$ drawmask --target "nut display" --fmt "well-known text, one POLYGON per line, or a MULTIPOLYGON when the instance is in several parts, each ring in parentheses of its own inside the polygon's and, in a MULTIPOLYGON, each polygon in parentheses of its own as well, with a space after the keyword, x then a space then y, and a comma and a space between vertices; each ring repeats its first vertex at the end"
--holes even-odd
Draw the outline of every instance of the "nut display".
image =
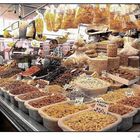
POLYGON ((117 118, 115 116, 108 114, 107 115, 105 114, 97 113, 93 111, 85 111, 83 112, 82 112, 71 117, 63 122, 65 125, 76 131, 100 131, 104 128, 113 123, 117 121, 117 118))
POLYGON ((9 78, 21 72, 21 70, 16 68, 13 68, 6 70, 2 72, 0 72, 0 77, 3 78, 9 78))
POLYGON ((140 97, 136 97, 138 96, 134 97, 130 97, 125 99, 123 99, 120 101, 118 103, 130 106, 137 108, 140 108, 140 97))
POLYGON ((71 114, 73 114, 80 111, 87 109, 88 109, 88 106, 84 104, 80 105, 76 105, 72 103, 59 103, 61 104, 53 105, 51 106, 43 109, 43 113, 44 113, 49 116, 55 118, 61 118, 71 114))
POLYGON ((46 96, 47 94, 48 93, 37 91, 33 91, 22 95, 18 95, 18 98, 25 101, 28 100, 29 100, 41 97, 42 96, 46 96))
POLYGON ((129 90, 127 89, 118 89, 120 90, 116 90, 109 92, 108 93, 101 96, 99 97, 102 97, 105 101, 109 103, 113 103, 118 101, 126 97, 124 93, 125 93, 125 91, 129 90))
POLYGON ((40 99, 37 99, 33 101, 30 101, 29 104, 30 105, 35 108, 41 108, 41 107, 56 103, 64 101, 66 101, 66 97, 60 94, 55 94, 57 95, 47 96, 40 99))
POLYGON ((75 83, 83 87, 85 87, 91 89, 96 89, 106 87, 110 86, 109 85, 106 81, 105 83, 104 81, 97 78, 93 78, 92 76, 81 76, 77 77, 74 81, 75 83))
POLYGON ((8 83, 10 84, 5 85, 4 88, 6 90, 14 90, 24 85, 28 85, 26 83, 19 81, 12 81, 10 82, 8 83))
POLYGON ((127 107, 121 104, 111 104, 109 107, 109 111, 113 113, 115 113, 120 115, 124 115, 129 113, 133 111, 133 109, 129 107, 127 107))
POLYGON ((38 88, 45 88, 48 84, 48 82, 44 80, 40 79, 38 80, 33 80, 28 83, 33 86, 37 86, 38 84, 38 88))
POLYGON ((38 91, 38 88, 28 85, 24 85, 14 90, 13 90, 8 91, 13 95, 17 95, 24 94, 28 92, 34 91, 38 91))
POLYGON ((114 75, 118 75, 120 77, 128 80, 132 80, 136 78, 137 77, 133 74, 121 69, 116 69, 118 70, 111 70, 110 73, 114 75))

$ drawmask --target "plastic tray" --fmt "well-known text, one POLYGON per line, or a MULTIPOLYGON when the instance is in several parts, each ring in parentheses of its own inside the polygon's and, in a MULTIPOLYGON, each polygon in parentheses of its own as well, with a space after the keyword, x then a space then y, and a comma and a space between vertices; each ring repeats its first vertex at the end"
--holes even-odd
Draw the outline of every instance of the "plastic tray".
MULTIPOLYGON (((43 119, 43 123, 44 127, 45 127, 52 131, 62 131, 62 130, 58 125, 58 120, 61 118, 57 118, 51 117, 45 114, 42 110, 45 108, 47 109, 49 107, 60 104, 65 103, 72 103, 72 101, 66 101, 59 103, 55 103, 55 104, 44 107, 43 106, 40 110, 39 108, 39 111, 38 111, 40 115, 43 119)), ((89 105, 87 105, 88 109, 91 108, 89 105)))
MULTIPOLYGON (((28 109, 29 115, 29 116, 38 122, 41 123, 43 122, 43 120, 39 113, 38 112, 39 108, 35 108, 30 105, 29 102, 32 101, 39 99, 41 99, 47 96, 44 96, 34 99, 26 101, 25 102, 24 104, 27 109, 28 109)), ((69 100, 68 98, 67 100, 69 100)))
POLYGON ((140 123, 140 108, 136 109, 138 110, 136 114, 133 119, 133 123, 140 123))
MULTIPOLYGON (((109 114, 111 114, 117 117, 117 121, 112 124, 109 125, 101 130, 99 131, 106 132, 117 132, 118 125, 121 123, 122 119, 120 115, 113 113, 109 112, 109 114)), ((79 112, 72 115, 69 115, 59 120, 58 123, 59 127, 64 131, 68 131, 66 132, 72 131, 76 131, 72 129, 64 124, 63 121, 64 121, 74 116, 75 116, 81 112, 79 112)), ((85 111, 80 111, 83 112, 85 111)))
POLYGON ((122 117, 122 121, 118 126, 118 131, 126 131, 130 129, 133 125, 133 118, 136 114, 137 113, 137 109, 129 106, 126 106, 133 109, 133 111, 129 113, 122 116, 120 117, 122 117))

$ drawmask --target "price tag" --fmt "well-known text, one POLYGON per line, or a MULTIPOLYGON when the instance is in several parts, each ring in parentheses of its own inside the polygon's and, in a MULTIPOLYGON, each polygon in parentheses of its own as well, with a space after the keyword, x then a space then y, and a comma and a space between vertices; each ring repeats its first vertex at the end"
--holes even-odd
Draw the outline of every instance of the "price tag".
POLYGON ((84 97, 76 97, 75 100, 75 104, 78 105, 82 104, 84 100, 84 97))
POLYGON ((38 84, 36 86, 38 89, 40 85, 38 84))
POLYGON ((99 113, 107 114, 108 113, 108 109, 109 107, 108 103, 107 103, 101 98, 97 98, 95 99, 96 101, 96 105, 95 103, 94 111, 98 112, 99 113))
POLYGON ((17 76, 16 80, 22 80, 22 78, 20 74, 18 75, 17 76))
POLYGON ((102 77, 106 77, 107 75, 107 74, 106 70, 103 70, 102 73, 102 77))
POLYGON ((130 97, 131 97, 135 96, 133 90, 129 90, 125 92, 125 96, 130 97))

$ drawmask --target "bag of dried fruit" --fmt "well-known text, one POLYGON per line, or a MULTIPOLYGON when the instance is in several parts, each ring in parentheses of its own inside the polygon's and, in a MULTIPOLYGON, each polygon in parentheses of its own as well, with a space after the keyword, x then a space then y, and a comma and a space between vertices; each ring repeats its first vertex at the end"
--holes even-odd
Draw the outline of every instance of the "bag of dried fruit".
POLYGON ((76 11, 74 5, 69 5, 65 6, 65 11, 62 22, 61 27, 62 29, 75 28, 76 28, 74 24, 75 17, 76 11))
POLYGON ((59 5, 59 6, 56 10, 55 21, 53 31, 57 31, 62 28, 61 27, 61 26, 64 14, 64 10, 65 6, 63 5, 59 5))
POLYGON ((55 23, 55 8, 52 4, 51 6, 46 8, 46 10, 44 14, 44 20, 46 25, 46 29, 49 31, 53 31, 55 23))
POLYGON ((89 4, 83 4, 79 5, 79 6, 76 10, 75 23, 77 26, 81 23, 86 24, 91 24, 93 19, 93 6, 89 4))
POLYGON ((109 19, 109 6, 108 6, 104 4, 100 5, 101 6, 98 5, 94 6, 93 9, 93 24, 98 25, 104 25, 104 24, 108 25, 109 19))
POLYGON ((37 35, 42 35, 44 30, 44 22, 42 14, 37 11, 37 16, 35 18, 35 26, 37 35))

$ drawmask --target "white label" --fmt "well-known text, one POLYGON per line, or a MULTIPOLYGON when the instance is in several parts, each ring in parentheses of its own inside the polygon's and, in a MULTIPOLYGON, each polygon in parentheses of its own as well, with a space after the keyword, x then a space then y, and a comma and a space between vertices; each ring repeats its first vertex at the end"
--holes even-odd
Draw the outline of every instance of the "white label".
POLYGON ((40 85, 38 84, 36 86, 38 89, 40 85))
POLYGON ((102 73, 102 77, 106 77, 107 75, 107 74, 106 70, 103 70, 102 73))
POLYGON ((78 105, 82 104, 84 100, 84 97, 76 97, 75 100, 75 104, 78 105))
POLYGON ((21 78, 22 80, 21 75, 17 75, 16 81, 17 80, 21 80, 21 78))
POLYGON ((108 113, 108 109, 109 107, 108 103, 106 103, 103 99, 99 98, 97 100, 96 98, 96 103, 94 108, 94 112, 95 111, 99 113, 107 114, 108 113))
POLYGON ((131 97, 135 96, 133 90, 129 90, 125 92, 125 96, 130 97, 131 97))

